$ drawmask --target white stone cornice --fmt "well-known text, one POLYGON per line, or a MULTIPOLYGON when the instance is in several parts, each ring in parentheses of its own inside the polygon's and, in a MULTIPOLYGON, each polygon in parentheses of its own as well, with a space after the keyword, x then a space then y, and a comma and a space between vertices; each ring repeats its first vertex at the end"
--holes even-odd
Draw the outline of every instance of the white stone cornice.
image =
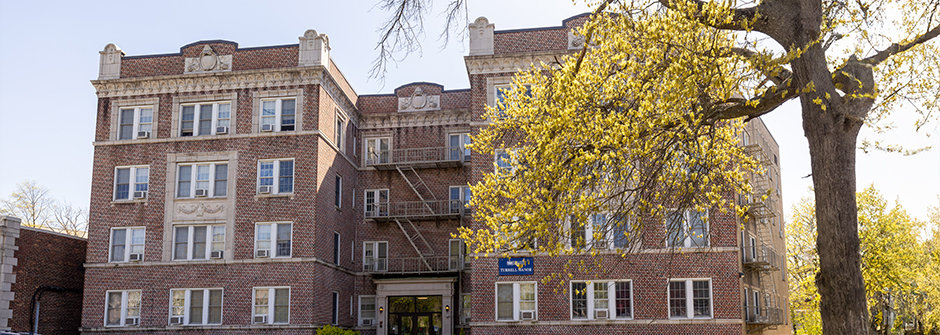
POLYGON ((555 51, 505 54, 472 56, 465 56, 465 61, 468 73, 472 75, 477 74, 502 73, 513 73, 522 70, 528 70, 534 67, 541 68, 543 64, 551 64, 562 58, 562 56, 573 54, 576 50, 563 50, 555 51))
POLYGON ((472 112, 468 109, 457 109, 453 110, 433 111, 411 112, 402 112, 371 114, 364 115, 361 130, 379 129, 386 128, 410 127, 431 126, 463 124, 469 124, 472 119, 472 112))
POLYGON ((320 84, 323 77, 323 66, 314 67, 299 67, 240 71, 216 73, 188 74, 127 78, 91 81, 99 98, 104 98, 156 94, 209 91, 232 89, 254 88, 297 85, 320 84))

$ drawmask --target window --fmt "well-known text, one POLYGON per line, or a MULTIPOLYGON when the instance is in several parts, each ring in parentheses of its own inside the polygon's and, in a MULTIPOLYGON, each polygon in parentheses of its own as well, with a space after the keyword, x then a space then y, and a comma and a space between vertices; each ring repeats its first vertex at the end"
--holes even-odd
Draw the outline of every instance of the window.
POLYGON ((468 133, 461 133, 457 134, 453 134, 449 135, 449 153, 448 155, 450 160, 458 160, 469 161, 471 157, 471 152, 467 145, 471 143, 470 137, 468 133))
POLYGON ((468 324, 471 320, 471 313, 470 315, 471 307, 471 294, 461 294, 460 297, 461 301, 460 308, 460 318, 459 322, 462 324, 468 324))
POLYGON ((111 232, 110 255, 110 262, 142 261, 143 257, 145 241, 145 228, 139 227, 137 228, 114 228, 111 232))
POLYGON ((259 161, 258 178, 258 193, 264 194, 268 193, 277 194, 289 194, 293 192, 294 163, 293 159, 283 159, 279 160, 265 160, 259 161))
POLYGON ((666 218, 667 240, 667 247, 704 247, 709 245, 708 230, 708 221, 707 223, 708 211, 700 212, 692 210, 688 210, 684 212, 676 211, 669 211, 666 218))
POLYGON ((587 223, 579 221, 575 215, 569 216, 570 231, 569 244, 571 248, 579 250, 587 248, 606 250, 607 249, 624 249, 631 248, 634 243, 638 243, 639 240, 633 232, 632 222, 623 214, 598 213, 587 215, 587 223))
POLYGON ((341 238, 339 233, 335 232, 334 231, 333 246, 333 263, 337 265, 339 265, 340 255, 340 246, 341 238))
POLYGON ((253 316, 252 324, 284 324, 289 323, 290 291, 290 287, 254 287, 253 316))
POLYGON ((283 99, 261 99, 261 115, 260 122, 261 126, 260 130, 263 132, 274 131, 295 131, 296 99, 292 98, 285 98, 283 99))
POLYGON ((388 216, 389 193, 389 189, 381 189, 377 190, 365 190, 364 203, 365 217, 369 217, 388 216))
POLYGON ((331 312, 332 310, 331 323, 333 325, 337 325, 338 323, 338 293, 336 292, 332 292, 331 297, 332 295, 332 307, 331 312))
POLYGON ((376 313, 377 308, 375 296, 360 296, 359 303, 359 325, 367 326, 371 326, 375 323, 376 313))
POLYGON ((188 226, 174 226, 174 260, 195 260, 218 259, 223 257, 225 246, 225 225, 192 225, 188 226))
POLYGON ((500 150, 496 150, 495 157, 496 171, 500 174, 511 174, 515 169, 512 158, 508 150, 498 149, 500 150))
POLYGON ((227 194, 227 163, 197 163, 195 164, 180 164, 178 168, 177 183, 177 198, 210 197, 225 197, 227 194))
POLYGON ((220 287, 215 289, 171 289, 171 303, 169 324, 174 325, 180 324, 185 325, 222 324, 222 307, 223 291, 220 287))
POLYGON ((149 172, 149 166, 131 166, 127 167, 117 167, 115 171, 114 201, 147 198, 148 194, 149 172))
POLYGON ((467 213, 469 209, 469 205, 471 196, 471 192, 469 186, 451 186, 449 190, 449 197, 450 203, 449 207, 452 214, 458 214, 467 213))
POLYGON ((256 225, 255 248, 255 258, 278 257, 291 257, 291 240, 292 234, 291 227, 291 223, 265 223, 256 225))
POLYGON ((222 134, 226 134, 231 133, 231 102, 215 102, 213 103, 185 104, 180 106, 180 137, 222 134))
POLYGON ((684 279, 682 280, 670 280, 668 290, 669 312, 670 318, 712 318, 711 293, 711 283, 709 279, 684 279))
POLYGON ((363 261, 363 270, 366 272, 383 272, 387 270, 387 241, 375 241, 373 242, 364 242, 363 261))
POLYGON ((340 152, 345 152, 345 139, 346 117, 338 110, 336 110, 335 115, 336 124, 335 125, 335 144, 340 152))
POLYGON ((141 290, 129 290, 127 291, 107 291, 105 322, 105 326, 138 326, 140 320, 141 290))
POLYGON ((334 202, 334 204, 337 208, 341 208, 342 188, 342 180, 341 176, 337 175, 335 177, 334 202))
POLYGON ((152 138, 154 134, 151 134, 153 126, 153 107, 127 107, 125 108, 120 108, 119 121, 119 129, 118 140, 124 140, 142 138, 152 138))
MULTIPOLYGON (((512 85, 498 85, 494 86, 495 94, 495 107, 500 118, 505 117, 504 111, 510 107, 506 104, 506 100, 513 89, 512 85)), ((525 85, 525 97, 531 97, 531 85, 525 85)))
POLYGON ((496 295, 497 305, 496 312, 498 321, 536 320, 537 301, 536 282, 517 282, 515 283, 496 283, 496 295))
POLYGON ((365 140, 366 145, 365 150, 366 165, 381 164, 385 164, 389 163, 390 155, 390 138, 386 137, 384 138, 370 138, 365 140))
POLYGON ((465 262, 466 248, 464 241, 460 239, 450 239, 449 242, 449 270, 458 270, 463 268, 465 262))
POLYGON ((590 282, 572 282, 570 291, 571 297, 571 319, 576 320, 615 319, 629 319, 633 317, 632 292, 632 281, 592 281, 590 282))

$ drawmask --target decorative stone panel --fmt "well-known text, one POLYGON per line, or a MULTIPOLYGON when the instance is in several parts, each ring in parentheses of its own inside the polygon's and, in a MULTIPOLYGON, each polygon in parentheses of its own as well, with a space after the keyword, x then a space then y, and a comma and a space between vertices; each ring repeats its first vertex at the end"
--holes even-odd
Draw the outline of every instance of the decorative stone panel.
POLYGON ((203 49, 197 57, 185 58, 185 64, 184 73, 224 72, 231 71, 232 69, 232 55, 217 55, 210 45, 205 45, 203 49))

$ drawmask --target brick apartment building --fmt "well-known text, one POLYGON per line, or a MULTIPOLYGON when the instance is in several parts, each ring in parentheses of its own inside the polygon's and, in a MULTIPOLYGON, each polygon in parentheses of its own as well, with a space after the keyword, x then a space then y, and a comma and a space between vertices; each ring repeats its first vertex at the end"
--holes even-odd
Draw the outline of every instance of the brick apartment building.
POLYGON ((470 89, 448 89, 433 83, 418 82, 399 86, 391 94, 358 95, 332 61, 328 36, 308 29, 295 45, 243 48, 230 41, 202 41, 186 45, 174 54, 127 56, 113 43, 101 50, 100 77, 92 82, 99 98, 82 331, 87 334, 137 333, 312 334, 317 327, 333 324, 371 334, 641 333, 646 334, 706 334, 789 333, 781 214, 777 146, 760 120, 749 123, 745 137, 747 148, 766 165, 769 174, 755 177, 758 193, 772 188, 771 200, 752 203, 753 221, 745 222, 731 215, 710 214, 707 247, 685 248, 680 254, 662 244, 662 223, 650 226, 641 251, 621 259, 612 251, 601 256, 612 271, 601 277, 585 273, 563 283, 565 291, 540 279, 559 270, 567 259, 515 254, 534 267, 501 266, 523 273, 500 274, 501 257, 468 257, 462 242, 451 238, 460 226, 478 227, 465 204, 471 195, 467 187, 494 169, 494 155, 467 151, 463 145, 487 123, 481 116, 516 71, 576 51, 580 45, 570 32, 588 17, 581 15, 564 20, 561 26, 497 32, 484 17, 470 25, 470 54, 465 57, 470 89))

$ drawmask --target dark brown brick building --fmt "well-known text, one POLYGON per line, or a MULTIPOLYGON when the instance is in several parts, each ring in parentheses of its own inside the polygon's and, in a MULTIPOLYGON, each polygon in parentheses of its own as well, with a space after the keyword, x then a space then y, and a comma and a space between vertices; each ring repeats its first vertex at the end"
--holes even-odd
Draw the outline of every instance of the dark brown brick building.
MULTIPOLYGON (((481 116, 498 98, 498 90, 508 85, 513 72, 579 49, 571 30, 587 18, 583 14, 567 19, 558 27, 498 31, 482 17, 470 25, 470 54, 465 59, 471 88, 451 90, 434 83, 417 82, 400 86, 391 94, 357 95, 330 58, 329 38, 309 29, 296 45, 242 48, 230 41, 203 41, 183 46, 178 54, 127 56, 112 43, 101 52, 100 79, 93 81, 99 100, 82 333, 313 333, 317 327, 334 324, 370 334, 474 334, 595 332, 744 334, 749 330, 777 328, 785 333, 786 286, 781 274, 783 239, 770 232, 780 205, 760 203, 765 221, 747 225, 731 215, 711 214, 708 247, 686 248, 680 255, 661 245, 662 229, 651 228, 642 251, 621 260, 611 249, 602 260, 616 270, 603 275, 576 277, 564 284, 587 293, 584 297, 541 283, 541 277, 560 270, 568 259, 516 254, 536 266, 531 274, 499 275, 499 257, 468 258, 461 241, 450 238, 458 227, 477 225, 464 205, 471 195, 467 187, 494 169, 494 155, 468 151, 463 146, 486 122, 481 116)), ((776 154, 770 140, 748 146, 763 157, 776 154)), ((754 139, 771 138, 761 123, 755 121, 748 131, 754 139)), ((779 175, 775 157, 769 167, 779 175)))

